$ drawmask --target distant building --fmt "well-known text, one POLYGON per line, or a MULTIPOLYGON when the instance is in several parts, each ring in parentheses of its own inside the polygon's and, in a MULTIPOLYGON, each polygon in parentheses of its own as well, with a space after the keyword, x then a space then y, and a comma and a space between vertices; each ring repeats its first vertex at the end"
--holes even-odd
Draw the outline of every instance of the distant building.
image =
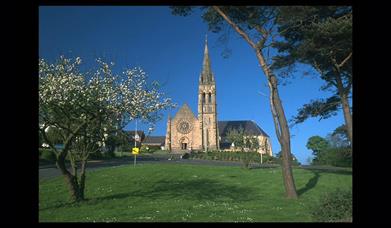
POLYGON ((247 120, 241 121, 217 121, 216 96, 216 85, 210 62, 208 51, 207 39, 205 45, 202 71, 199 78, 198 99, 198 116, 196 117, 186 103, 182 106, 173 118, 169 117, 167 124, 167 130, 165 140, 165 149, 175 152, 181 152, 191 150, 207 151, 214 150, 232 150, 231 144, 227 141, 226 136, 229 129, 237 129, 242 128, 246 134, 250 134, 258 138, 260 146, 259 152, 262 153, 272 155, 271 145, 269 137, 255 122, 247 120))
POLYGON ((140 147, 142 142, 145 138, 145 136, 144 131, 140 130, 137 131, 137 132, 133 130, 134 131, 124 131, 126 135, 131 146, 133 147, 135 142, 135 136, 139 137, 138 138, 138 139, 136 138, 136 143, 137 147, 140 147))
POLYGON ((142 141, 142 145, 149 146, 158 146, 162 149, 164 149, 165 141, 165 136, 148 136, 142 141))
POLYGON ((272 155, 271 145, 269 136, 253 121, 247 120, 241 121, 218 121, 219 136, 220 142, 220 149, 223 150, 230 151, 234 150, 231 142, 227 138, 228 132, 232 129, 237 129, 235 130, 243 129, 243 133, 246 135, 256 136, 258 138, 259 146, 258 152, 264 154, 272 155))

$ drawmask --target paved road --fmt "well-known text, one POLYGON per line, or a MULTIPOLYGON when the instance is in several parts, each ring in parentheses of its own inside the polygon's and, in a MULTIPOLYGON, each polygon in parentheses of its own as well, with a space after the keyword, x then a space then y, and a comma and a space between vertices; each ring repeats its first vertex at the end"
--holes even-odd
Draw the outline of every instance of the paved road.
MULTIPOLYGON (((198 160, 180 159, 178 155, 170 159, 170 155, 156 155, 152 156, 139 156, 137 159, 137 164, 159 163, 186 164, 206 165, 225 166, 240 166, 243 164, 240 162, 216 161, 214 160, 198 160)), ((99 169, 99 168, 110 167, 125 165, 129 165, 133 164, 133 157, 122 157, 124 158, 119 158, 108 160, 93 161, 89 161, 87 165, 89 171, 99 169)), ((53 165, 47 165, 45 166, 40 166, 39 171, 39 179, 43 180, 55 177, 61 175, 60 171, 53 165)), ((302 166, 301 168, 317 170, 342 171, 346 171, 346 168, 331 167, 317 166, 302 166)), ((261 167, 268 168, 277 167, 280 165, 276 165, 262 164, 264 165, 256 164, 252 164, 252 168, 257 168, 261 167)))

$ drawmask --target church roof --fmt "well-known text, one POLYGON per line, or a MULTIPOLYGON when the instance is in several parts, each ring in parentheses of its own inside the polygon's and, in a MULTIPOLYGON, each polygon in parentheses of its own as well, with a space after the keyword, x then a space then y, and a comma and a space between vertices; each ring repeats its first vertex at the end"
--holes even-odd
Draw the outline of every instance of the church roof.
POLYGON ((214 77, 211 68, 210 60, 208 51, 207 38, 207 36, 205 42, 204 56, 202 68, 202 71, 200 77, 200 83, 204 84, 213 83, 214 83, 214 77))
POLYGON ((241 121, 218 121, 218 124, 219 134, 221 137, 225 137, 230 129, 236 129, 243 128, 245 134, 256 135, 262 135, 268 137, 270 137, 253 121, 248 120, 245 120, 241 121))

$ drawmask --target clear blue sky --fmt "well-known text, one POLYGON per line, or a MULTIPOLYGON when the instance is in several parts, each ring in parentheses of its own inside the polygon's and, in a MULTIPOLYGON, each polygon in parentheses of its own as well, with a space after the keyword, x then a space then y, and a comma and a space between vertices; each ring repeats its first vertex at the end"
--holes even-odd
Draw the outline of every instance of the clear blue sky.
MULTIPOLYGON (((150 79, 159 81, 163 85, 162 90, 178 104, 178 108, 163 113, 164 117, 157 125, 152 135, 165 135, 167 118, 168 114, 174 115, 183 103, 188 103, 194 113, 197 114, 197 100, 198 80, 202 64, 205 35, 207 31, 207 26, 201 19, 199 10, 187 17, 172 16, 169 8, 165 6, 143 7, 139 6, 121 7, 110 7, 106 6, 92 7, 81 6, 75 7, 47 7, 40 7, 39 14, 39 57, 52 61, 62 54, 68 57, 80 56, 87 66, 91 66, 96 58, 101 57, 116 63, 115 67, 118 72, 130 67, 141 66, 148 74, 150 79)), ((220 35, 208 32, 208 43, 212 69, 215 76, 217 90, 218 120, 253 120, 265 131, 271 136, 273 153, 279 152, 280 148, 275 132, 268 99, 269 93, 265 77, 259 66, 256 58, 253 52, 245 41, 232 32, 227 46, 233 51, 229 58, 222 58, 223 46, 217 39, 220 35)), ((329 92, 319 91, 323 81, 315 77, 301 77, 304 66, 297 71, 296 77, 287 86, 280 86, 280 94, 287 118, 291 118, 303 104, 307 103, 312 99, 329 97, 329 92)), ((324 120, 311 119, 291 129, 292 138, 291 143, 293 153, 304 165, 311 153, 305 146, 309 137, 316 135, 325 136, 343 123, 342 110, 337 116, 324 120)), ((130 123, 126 129, 134 129, 134 124, 130 123)), ((146 126, 140 126, 146 131, 146 126)))

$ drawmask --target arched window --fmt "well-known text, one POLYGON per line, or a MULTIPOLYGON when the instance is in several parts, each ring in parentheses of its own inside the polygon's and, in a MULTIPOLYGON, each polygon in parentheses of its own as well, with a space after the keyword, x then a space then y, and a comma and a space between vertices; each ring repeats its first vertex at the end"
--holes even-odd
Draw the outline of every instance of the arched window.
POLYGON ((205 93, 202 93, 202 102, 204 105, 205 101, 205 93))
POLYGON ((208 103, 211 103, 211 93, 209 93, 208 99, 208 103))

